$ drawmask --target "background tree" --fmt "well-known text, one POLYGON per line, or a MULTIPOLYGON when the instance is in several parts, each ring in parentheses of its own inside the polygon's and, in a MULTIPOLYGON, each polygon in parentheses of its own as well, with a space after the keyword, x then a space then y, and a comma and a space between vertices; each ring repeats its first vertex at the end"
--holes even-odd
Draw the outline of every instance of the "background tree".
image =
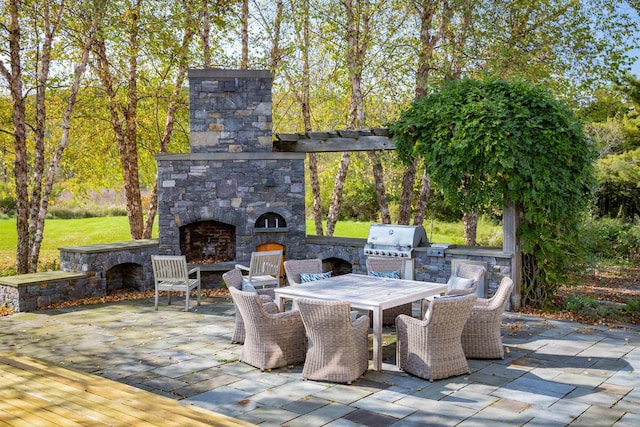
POLYGON ((16 262, 17 273, 36 272, 50 196, 62 155, 69 141, 69 128, 81 77, 84 73, 88 59, 88 51, 92 41, 97 21, 101 15, 102 2, 73 2, 47 3, 11 1, 3 7, 4 26, 7 32, 9 67, 0 59, 0 72, 8 84, 12 101, 13 141, 15 157, 14 169, 17 206, 17 222, 18 240, 16 262), (57 144, 49 142, 48 137, 52 130, 48 109, 49 99, 56 96, 61 86, 67 87, 66 106, 61 117, 62 131, 57 144), (70 59, 78 64, 72 76, 52 76, 51 72, 56 63, 65 61, 64 55, 70 55, 70 59), (80 49, 64 44, 64 35, 80 41, 80 49), (79 24, 78 18, 86 20, 86 28, 79 24), (28 142, 33 142, 33 151, 28 152, 28 142), (26 95, 32 90, 36 93, 33 97, 26 95), (33 130, 32 134, 28 136, 27 127, 33 130), (33 109, 28 109, 29 102, 33 102, 33 109), (22 31, 25 26, 31 31, 22 31), (85 37, 79 36, 84 31, 85 37))
POLYGON ((581 123, 567 105, 556 100, 547 89, 518 80, 511 82, 496 79, 478 80, 464 79, 445 83, 441 91, 415 101, 391 127, 401 155, 409 160, 417 156, 422 157, 432 177, 450 204, 458 206, 464 211, 500 210, 508 200, 520 207, 523 215, 518 233, 524 258, 524 278, 522 300, 524 304, 540 305, 553 295, 555 287, 566 279, 569 251, 576 227, 590 199, 593 186, 593 161, 595 153, 584 135, 581 123))

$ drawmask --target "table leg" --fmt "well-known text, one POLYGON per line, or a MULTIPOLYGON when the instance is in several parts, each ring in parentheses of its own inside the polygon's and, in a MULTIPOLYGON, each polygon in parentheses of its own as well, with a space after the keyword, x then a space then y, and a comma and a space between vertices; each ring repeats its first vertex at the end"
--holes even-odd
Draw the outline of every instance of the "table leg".
POLYGON ((382 322, 383 318, 382 313, 382 309, 376 307, 373 311, 373 365, 375 370, 380 371, 382 370, 382 322))
POLYGON ((284 311, 284 304, 285 298, 281 296, 278 296, 278 303, 279 311, 282 312, 284 311))

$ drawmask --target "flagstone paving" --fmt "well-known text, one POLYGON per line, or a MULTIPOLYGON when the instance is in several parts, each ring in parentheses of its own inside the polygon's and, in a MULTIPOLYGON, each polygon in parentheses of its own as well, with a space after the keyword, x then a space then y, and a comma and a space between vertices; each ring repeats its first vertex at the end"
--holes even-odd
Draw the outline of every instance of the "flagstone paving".
POLYGON ((351 385, 301 380, 301 365, 264 372, 238 361, 241 346, 230 344, 234 322, 234 308, 229 298, 204 298, 202 306, 184 313, 179 298, 174 298, 174 304, 168 307, 165 300, 156 312, 152 300, 138 300, 17 314, 0 318, 0 353, 28 356, 107 378, 259 425, 272 426, 484 426, 640 426, 640 329, 636 327, 610 329, 605 326, 590 326, 511 313, 504 315, 503 340, 507 349, 504 360, 469 360, 472 374, 431 382, 400 372, 395 365, 395 345, 391 329, 386 332, 387 343, 382 373, 371 370, 351 385))

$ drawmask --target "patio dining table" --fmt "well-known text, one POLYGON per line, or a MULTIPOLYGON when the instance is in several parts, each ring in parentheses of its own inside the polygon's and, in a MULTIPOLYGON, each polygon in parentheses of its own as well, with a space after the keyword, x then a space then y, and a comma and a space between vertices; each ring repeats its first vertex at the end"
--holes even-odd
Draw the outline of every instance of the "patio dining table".
POLYGON ((375 370, 382 371, 382 313, 386 309, 440 294, 446 290, 446 284, 419 281, 377 277, 358 274, 346 274, 306 283, 284 287, 275 288, 275 294, 281 311, 284 310, 285 299, 307 298, 323 300, 334 300, 347 301, 353 308, 369 310, 373 313, 373 366, 375 370))

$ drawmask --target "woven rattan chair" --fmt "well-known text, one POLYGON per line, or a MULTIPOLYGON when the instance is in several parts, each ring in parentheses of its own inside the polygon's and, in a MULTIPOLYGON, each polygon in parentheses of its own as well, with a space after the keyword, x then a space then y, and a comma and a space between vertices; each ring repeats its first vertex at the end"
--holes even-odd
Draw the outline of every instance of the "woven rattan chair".
MULTIPOLYGON (((277 305, 274 301, 275 295, 273 288, 256 289, 265 310, 272 315, 279 311, 277 305)), ((242 272, 238 269, 234 269, 223 273, 222 278, 227 288, 232 288, 242 290, 242 272)), ((234 302, 235 310, 235 324, 234 333, 231 342, 234 343, 244 343, 245 337, 245 328, 243 318, 234 302)))
POLYGON ((270 314, 265 310, 258 294, 241 291, 231 286, 229 290, 233 300, 240 312, 244 321, 246 334, 239 360, 262 370, 276 368, 305 361, 306 349, 305 331, 299 311, 292 311, 270 314))
POLYGON ((469 368, 461 342, 462 331, 469 316, 473 305, 477 298, 475 294, 458 296, 440 297, 434 298, 427 311, 425 321, 402 315, 396 319, 397 337, 396 349, 397 353, 396 360, 398 368, 406 372, 430 381, 470 373, 469 368))
POLYGON ((493 297, 489 299, 478 299, 474 305, 462 333, 462 344, 466 358, 479 359, 504 359, 504 349, 501 337, 501 321, 503 313, 513 289, 513 280, 507 277, 504 277, 493 297))
POLYGON ((293 260, 288 260, 284 261, 284 268, 288 284, 292 285, 301 284, 300 273, 322 273, 322 260, 318 258, 319 259, 293 260))
MULTIPOLYGON (((466 263, 460 260, 457 260, 460 262, 452 263, 452 276, 454 276, 465 279, 472 279, 473 283, 470 287, 461 289, 454 288, 449 284, 444 294, 448 296, 451 295, 456 295, 477 294, 477 290, 479 286, 484 286, 484 282, 487 271, 485 267, 481 265, 466 263)), ((422 301, 421 306, 421 317, 424 317, 424 314, 433 296, 422 301)))
POLYGON ((304 324, 308 340, 308 348, 302 374, 303 379, 307 379, 349 384, 358 378, 367 370, 369 353, 368 346, 368 340, 369 320, 368 316, 363 316, 352 322, 350 318, 350 306, 347 302, 339 301, 325 301, 306 299, 299 299, 297 304, 304 324))
POLYGON ((445 295, 461 295, 475 293, 480 285, 484 283, 484 278, 486 274, 486 268, 480 265, 468 264, 463 262, 455 263, 452 273, 455 276, 462 278, 473 280, 473 284, 469 288, 463 289, 454 289, 448 288, 445 293, 445 295))
POLYGON ((189 269, 185 256, 172 256, 156 255, 151 257, 155 286, 155 309, 158 310, 159 294, 160 291, 167 291, 168 295, 168 305, 171 305, 171 292, 185 292, 185 311, 189 311, 189 297, 192 290, 196 288, 197 296, 197 305, 199 306, 201 302, 201 284, 200 267, 194 267, 189 269))
MULTIPOLYGON (((404 279, 405 265, 405 260, 398 258, 384 258, 368 257, 366 260, 366 265, 368 274, 372 274, 372 272, 388 273, 395 271, 399 271, 401 279, 404 279)), ((394 325, 396 317, 401 314, 412 316, 412 304, 410 303, 405 304, 390 308, 383 311, 383 325, 394 325)))

